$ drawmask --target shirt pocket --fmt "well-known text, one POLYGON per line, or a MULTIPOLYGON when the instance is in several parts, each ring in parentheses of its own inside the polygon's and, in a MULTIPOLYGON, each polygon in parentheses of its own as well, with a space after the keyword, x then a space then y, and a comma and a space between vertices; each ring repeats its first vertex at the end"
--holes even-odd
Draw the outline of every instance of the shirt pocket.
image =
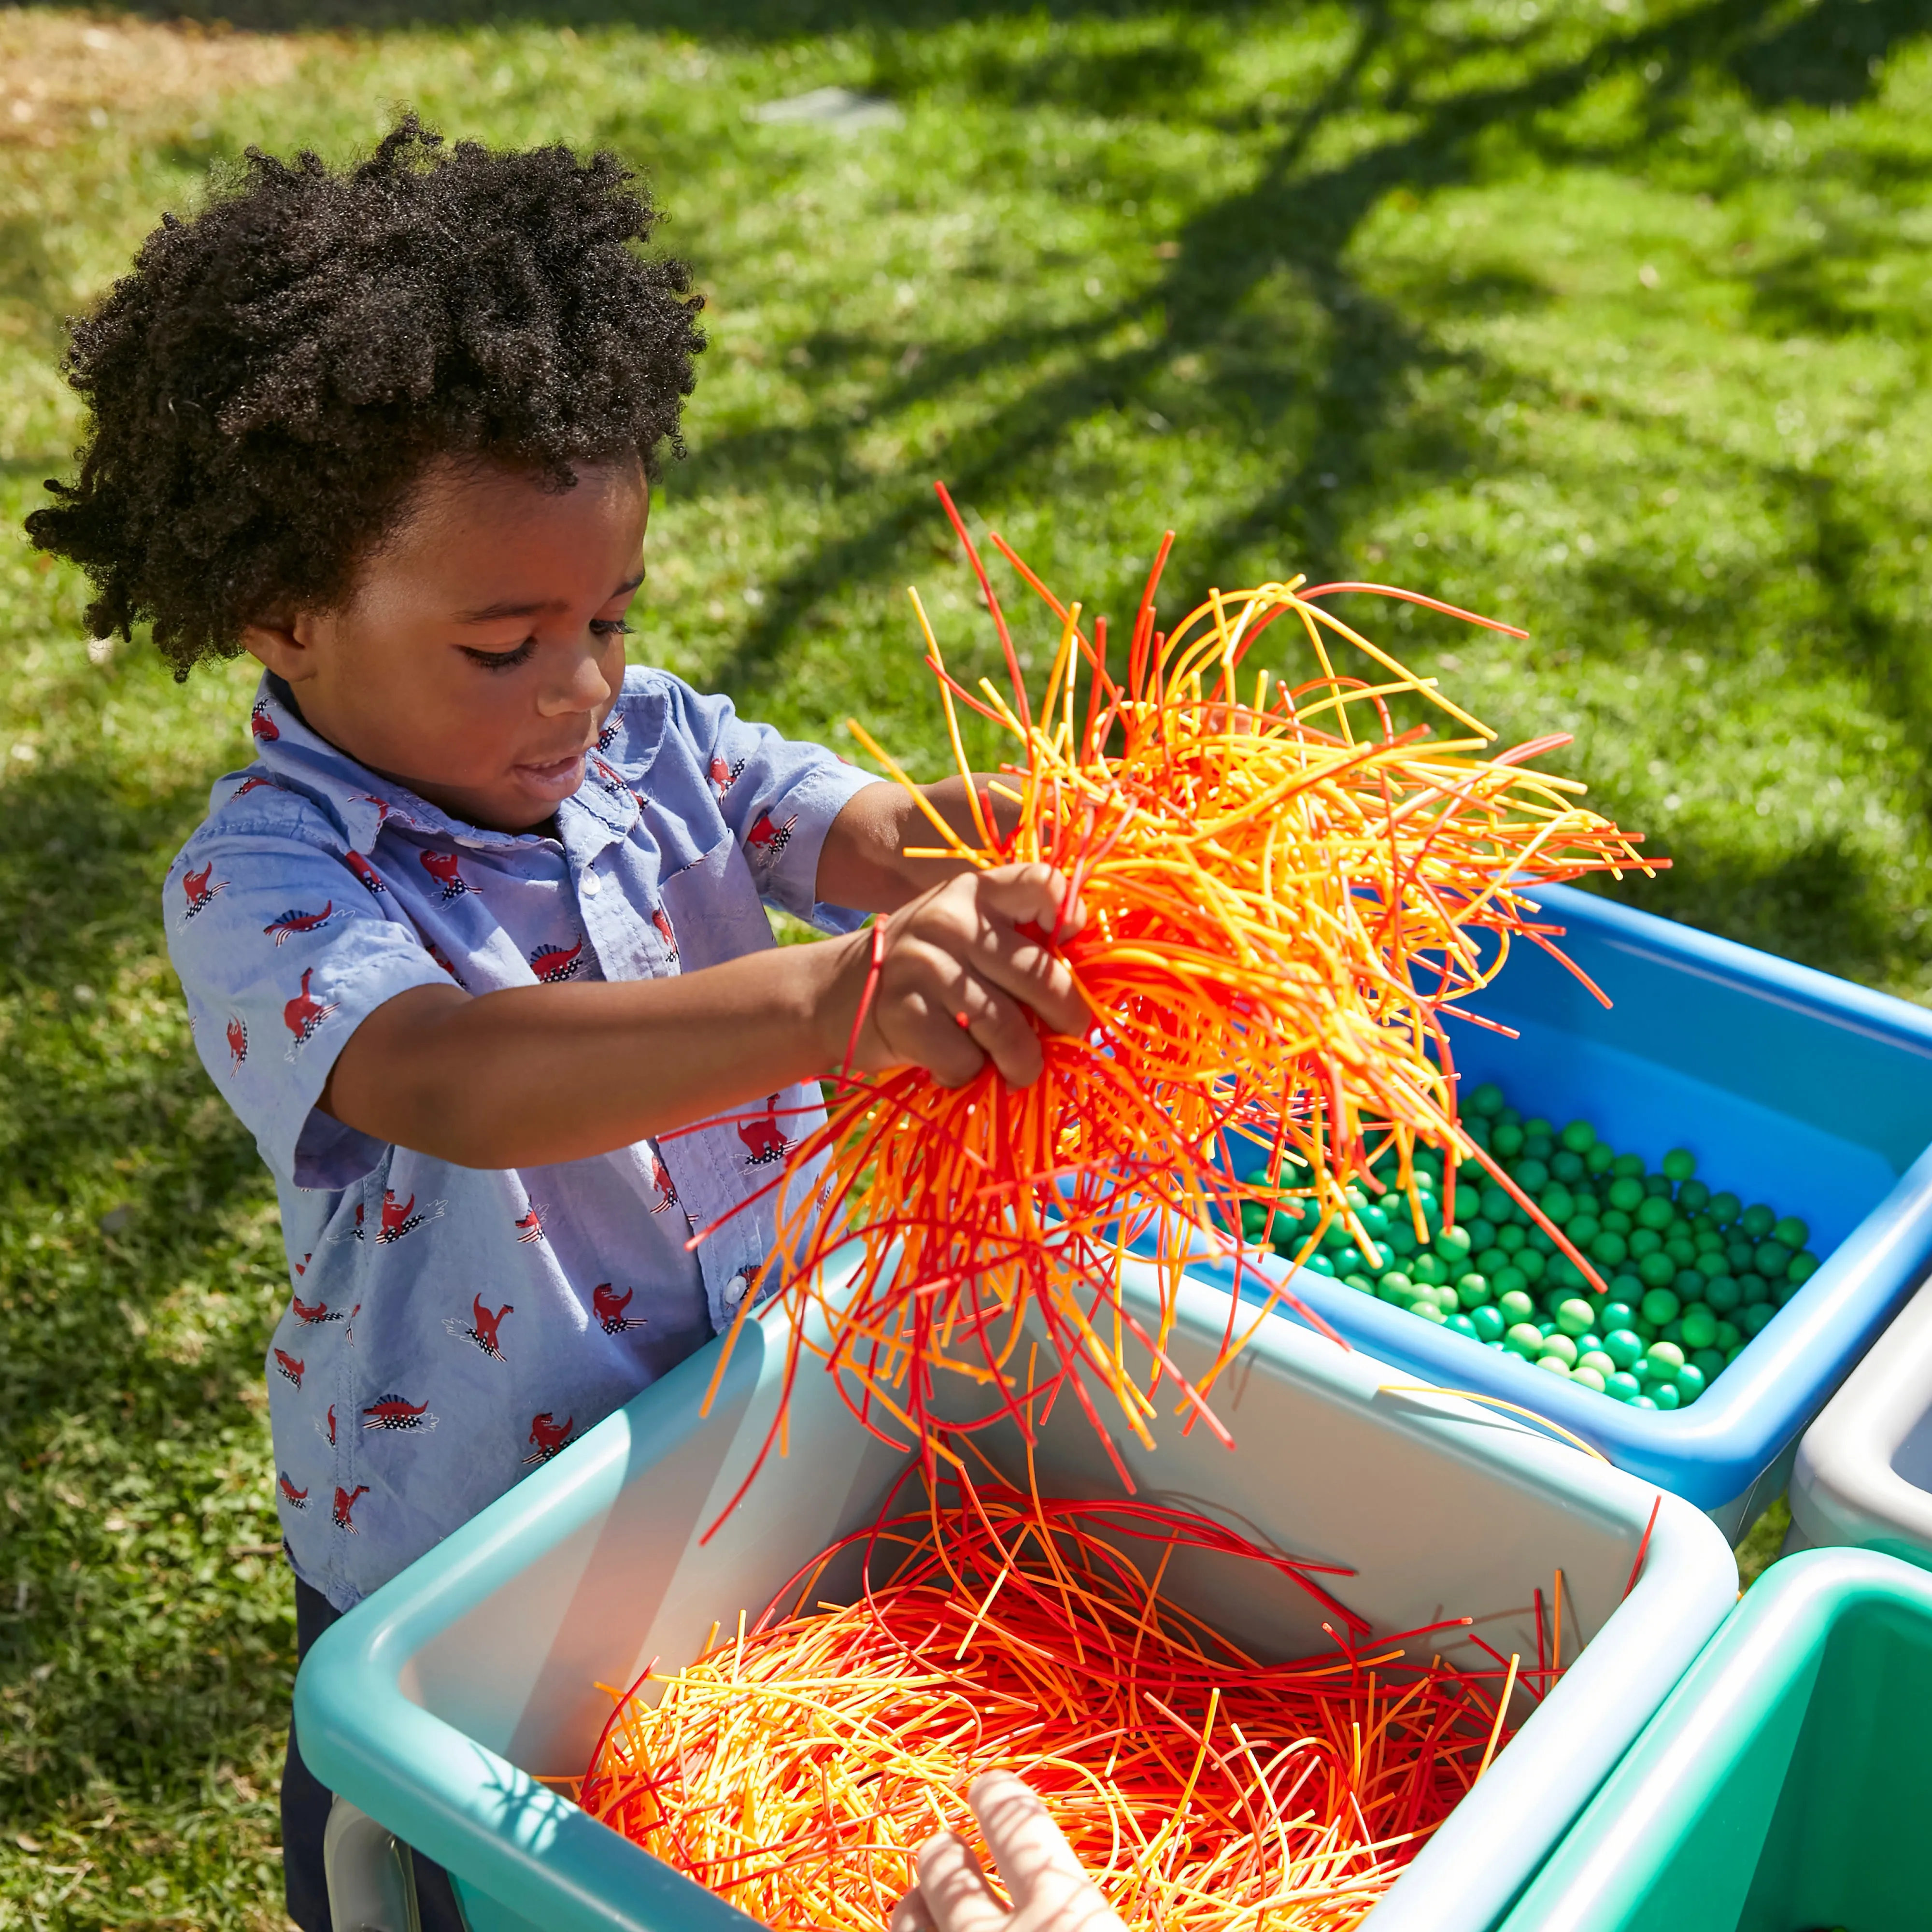
POLYGON ((728 831, 696 860, 662 882, 663 902, 677 936, 680 963, 683 970, 693 970, 772 948, 775 944, 770 923, 748 866, 735 838, 728 831))

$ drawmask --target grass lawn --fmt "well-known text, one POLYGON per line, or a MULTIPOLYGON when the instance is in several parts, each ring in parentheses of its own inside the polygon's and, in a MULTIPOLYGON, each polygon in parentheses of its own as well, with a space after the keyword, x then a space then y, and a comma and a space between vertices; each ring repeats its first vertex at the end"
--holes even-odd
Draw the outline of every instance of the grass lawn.
POLYGON ((61 316, 106 286, 150 226, 251 142, 349 156, 406 101, 454 136, 614 146, 650 173, 710 296, 712 343, 688 422, 692 449, 656 505, 639 654, 733 692, 748 711, 837 745, 852 714, 928 772, 943 749, 902 592, 917 580, 956 655, 990 670, 980 614, 928 494, 938 475, 1062 587, 1120 619, 1162 530, 1178 530, 1174 594, 1308 570, 1403 581, 1526 626, 1526 646, 1398 610, 1378 634, 1510 735, 1568 729, 1598 801, 1676 861, 1641 903, 1912 998, 1930 995, 1932 412, 1925 386, 1932 291, 1932 44, 1911 0, 1308 0, 1294 6, 687 0, 482 10, 242 0, 230 32, 40 9, 0 11, 0 1928, 280 1925, 273 1792, 293 1641, 273 1510, 260 1352, 286 1282, 266 1177, 194 1059, 155 917, 158 881, 217 773, 246 759, 242 668, 173 684, 143 647, 88 648, 80 581, 28 551, 17 526, 78 433, 56 372, 61 316), (889 98, 901 124, 762 124, 746 109, 834 84, 889 98))

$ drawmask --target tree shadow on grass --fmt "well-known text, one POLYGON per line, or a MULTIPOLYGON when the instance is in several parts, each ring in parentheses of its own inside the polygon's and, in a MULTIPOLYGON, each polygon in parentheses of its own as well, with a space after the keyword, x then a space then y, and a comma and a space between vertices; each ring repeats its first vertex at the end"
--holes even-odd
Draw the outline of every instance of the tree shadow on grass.
POLYGON ((252 1142, 214 1094, 190 1046, 178 991, 163 956, 158 894, 163 869, 206 804, 201 782, 144 791, 86 761, 53 764, 0 784, 0 1036, 7 1063, 0 1102, 0 1455, 13 1474, 0 1569, 0 1682, 10 1689, 8 1734, 0 1746, 0 1813, 24 1819, 101 1778, 155 1788, 193 1783, 214 1755, 230 1756, 286 1666, 282 1622, 244 1611, 248 1590, 231 1577, 238 1550, 260 1540, 266 1496, 233 1492, 224 1440, 255 1443, 266 1314, 284 1270, 272 1229, 252 1244, 235 1232, 273 1203, 252 1142))

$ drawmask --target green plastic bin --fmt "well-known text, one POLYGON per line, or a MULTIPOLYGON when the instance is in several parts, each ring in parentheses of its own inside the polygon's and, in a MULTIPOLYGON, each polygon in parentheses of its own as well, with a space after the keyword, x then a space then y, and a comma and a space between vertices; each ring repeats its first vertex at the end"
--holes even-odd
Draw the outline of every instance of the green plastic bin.
POLYGON ((1766 1573, 1683 1678, 1506 1920, 1501 1932, 1924 1932, 1932 1917, 1932 1574, 1874 1552, 1831 1549, 1794 1556, 1766 1573))

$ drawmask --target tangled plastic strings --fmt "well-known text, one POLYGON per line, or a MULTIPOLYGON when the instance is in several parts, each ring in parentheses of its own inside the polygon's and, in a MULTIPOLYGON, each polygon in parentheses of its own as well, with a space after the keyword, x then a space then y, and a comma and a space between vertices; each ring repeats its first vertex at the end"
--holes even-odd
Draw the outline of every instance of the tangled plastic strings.
MULTIPOLYGON (((975 839, 962 840, 928 807, 941 854, 980 867, 1044 860, 1079 891, 1088 922, 1057 945, 1095 1016, 1088 1036, 1045 1038, 1045 1074, 1021 1090, 992 1070, 950 1090, 916 1068, 844 1083, 825 1124, 801 1141, 786 1168, 776 1259, 792 1323, 790 1374, 806 1349, 823 1354, 854 1413, 881 1436, 902 1428, 932 1456, 951 1460, 940 1380, 951 1375, 992 1394, 983 1418, 1028 1423, 1029 1394, 1069 1389, 1115 1456, 1096 1394, 1147 1443, 1163 1376, 1194 1418, 1222 1432, 1204 1398, 1241 1342, 1232 1301, 1220 1361, 1193 1386, 1167 1358, 1167 1332, 1183 1269, 1217 1252, 1244 1266, 1243 1205, 1262 1205, 1264 1247, 1294 1228, 1298 1267, 1340 1218, 1365 1255, 1378 1252, 1350 1199, 1399 1195, 1424 1235, 1412 1158, 1418 1142, 1443 1150, 1450 1215, 1457 1162, 1479 1161, 1599 1288, 1593 1267, 1457 1125, 1454 1057, 1442 1022, 1486 985, 1523 940, 1564 959, 1531 896, 1539 885, 1596 872, 1652 871, 1627 834, 1576 803, 1580 784, 1527 768, 1559 735, 1484 756, 1493 734, 1323 607, 1322 597, 1369 590, 1489 624, 1430 598, 1372 585, 1276 584, 1210 596, 1166 633, 1156 627, 1163 541, 1134 622, 1124 670, 1109 664, 1104 620, 1087 630, 996 536, 992 541, 1058 622, 1060 641, 1037 711, 1031 707, 1004 613, 977 552, 942 487, 940 493, 979 578, 1010 670, 1010 700, 983 679, 976 694, 953 677, 913 593, 960 770, 968 772, 956 707, 978 711, 1011 741, 998 790, 1016 823, 1002 835, 991 794, 975 794, 975 839), (1245 668, 1258 640, 1282 618, 1309 662, 1300 682, 1245 668), (1160 1316, 1149 1328, 1122 1304, 1122 1269, 1137 1248, 1155 1263, 1160 1316), (1039 1384, 1012 1372, 1028 1311, 1042 1322, 1048 1348, 1039 1384), (824 1262, 852 1240, 861 1258, 832 1295, 824 1262), (1456 736, 1398 722, 1391 705, 1435 713, 1456 736), (802 1314, 816 1301, 832 1339, 814 1344, 802 1314)), ((911 782, 856 724, 854 732, 896 778, 911 782)))
POLYGON ((938 1828, 977 1838, 964 1792, 986 1770, 1010 1768, 1033 1786, 1130 1932, 1214 1932, 1265 1923, 1272 1932, 1340 1932, 1358 1923, 1486 1766, 1504 1738, 1512 1688, 1540 1696, 1559 1670, 1561 1639, 1528 1670, 1489 1650, 1460 1618, 1378 1641, 1318 1580, 1347 1574, 1277 1556, 1202 1517, 1143 1503, 1057 1501, 960 1481, 935 1494, 929 1512, 891 1517, 826 1552, 783 1589, 770 1610, 679 1672, 648 1671, 617 1703, 575 1796, 590 1814, 778 1932, 879 1932, 912 1878, 917 1846, 938 1828), (1330 1642, 1320 1655, 1261 1664, 1161 1592, 1176 1551, 1216 1552, 1306 1592, 1330 1642), (817 1600, 827 1566, 855 1543, 863 1550, 863 1589, 850 1606, 817 1600), (1493 1667, 1458 1670, 1432 1653, 1452 1631, 1493 1658, 1493 1667))

